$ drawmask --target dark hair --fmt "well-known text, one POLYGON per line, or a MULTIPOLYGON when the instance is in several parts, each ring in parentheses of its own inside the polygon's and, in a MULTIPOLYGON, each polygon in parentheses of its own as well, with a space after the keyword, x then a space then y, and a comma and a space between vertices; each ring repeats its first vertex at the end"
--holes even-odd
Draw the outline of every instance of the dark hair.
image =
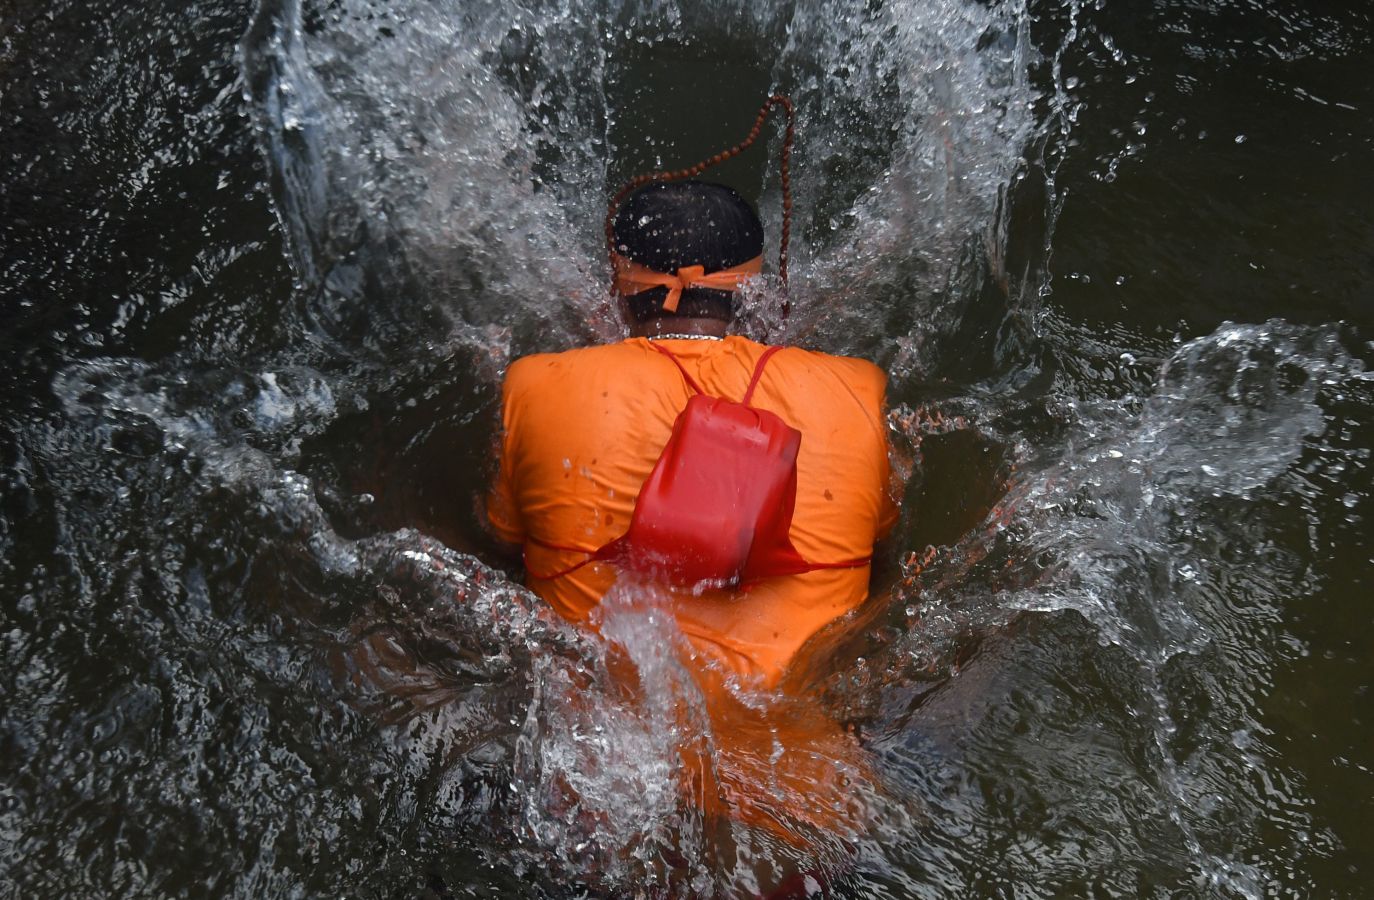
MULTIPOLYGON (((653 183, 639 190, 626 199, 614 218, 614 248, 620 255, 659 272, 672 273, 683 266, 701 265, 708 273, 736 266, 763 253, 763 228, 757 213, 735 190, 720 184, 689 180, 653 183)), ((733 292, 690 287, 682 293, 676 315, 683 317, 706 317, 730 320, 733 316, 733 292)), ((659 286, 627 297, 632 315, 639 321, 670 315, 661 308, 668 289, 659 286)))

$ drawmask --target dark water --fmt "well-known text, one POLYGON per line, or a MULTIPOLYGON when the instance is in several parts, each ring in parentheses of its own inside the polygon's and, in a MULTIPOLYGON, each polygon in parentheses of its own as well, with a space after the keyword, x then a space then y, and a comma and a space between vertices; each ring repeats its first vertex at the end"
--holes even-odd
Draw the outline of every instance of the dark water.
MULTIPOLYGON (((841 896, 1367 897, 1374 889, 1374 618, 1368 609, 1374 333, 1374 8, 1289 2, 730 4, 110 3, 57 1, 0 15, 0 350, 4 355, 0 457, 0 896, 560 896, 578 892, 739 895, 789 853, 739 834, 721 844, 673 802, 676 722, 700 713, 661 622, 613 603, 604 630, 639 667, 647 698, 638 707, 617 696, 605 645, 552 619, 491 560, 474 511, 487 477, 499 372, 513 355, 616 336, 598 267, 597 230, 608 190, 649 165, 679 165, 736 140, 763 94, 788 90, 800 108, 792 320, 782 327, 772 286, 751 297, 750 332, 873 358, 892 373, 894 443, 914 467, 902 524, 880 567, 885 592, 859 622, 826 638, 794 679, 814 702, 860 729, 880 774, 855 794, 869 822, 834 889, 841 896), (556 799, 571 782, 584 815, 562 815, 556 799)), ((777 224, 777 178, 759 155, 721 170, 777 224)))

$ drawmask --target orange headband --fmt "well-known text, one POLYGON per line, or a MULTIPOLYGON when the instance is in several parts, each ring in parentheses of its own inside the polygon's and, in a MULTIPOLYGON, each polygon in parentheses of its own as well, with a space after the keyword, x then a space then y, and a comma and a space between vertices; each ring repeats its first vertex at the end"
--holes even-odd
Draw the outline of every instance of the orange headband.
POLYGON ((762 255, 730 268, 706 274, 702 265, 678 268, 676 274, 661 273, 633 261, 617 253, 613 253, 614 275, 614 286, 617 291, 626 296, 657 287, 668 287, 668 293, 663 304, 663 310, 672 314, 677 311, 682 291, 692 287, 736 292, 744 281, 762 271, 762 255))

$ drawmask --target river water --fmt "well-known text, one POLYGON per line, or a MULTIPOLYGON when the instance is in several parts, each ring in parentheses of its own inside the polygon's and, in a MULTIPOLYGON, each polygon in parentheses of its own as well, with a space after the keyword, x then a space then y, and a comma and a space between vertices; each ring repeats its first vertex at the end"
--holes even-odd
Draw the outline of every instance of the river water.
MULTIPOLYGON (((0 647, 0 897, 750 895, 776 870, 819 865, 835 896, 1362 897, 1374 892, 1374 618, 1369 611, 1374 302, 1374 11, 1366 4, 1241 0, 685 3, 285 0, 120 3, 56 0, 0 16, 0 647), (744 697, 781 717, 798 701, 854 726, 873 763, 851 792, 862 827, 797 863, 786 843, 714 831, 676 800, 681 746, 713 747, 669 625, 636 603, 608 603, 601 640, 563 625, 497 567, 475 512, 490 473, 499 375, 514 356, 618 337, 597 248, 606 195, 633 173, 689 163, 739 139, 764 95, 790 92, 799 110, 790 320, 774 280, 749 294, 748 333, 872 359, 889 371, 894 451, 911 472, 901 525, 877 565, 878 596, 855 622, 819 640, 792 678, 792 697, 744 697), (628 656, 644 690, 627 699, 612 674, 628 656)), ((759 204, 773 236, 781 204, 775 168, 756 150, 718 171, 759 204)))

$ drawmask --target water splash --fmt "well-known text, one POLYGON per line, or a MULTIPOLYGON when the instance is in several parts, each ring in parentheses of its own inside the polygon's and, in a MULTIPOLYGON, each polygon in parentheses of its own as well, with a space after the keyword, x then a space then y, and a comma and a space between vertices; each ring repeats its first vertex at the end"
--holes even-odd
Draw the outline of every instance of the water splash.
MULTIPOLYGON (((1020 469, 1008 494, 985 525, 956 545, 915 556, 892 601, 884 637, 857 650, 865 655, 833 676, 827 687, 836 708, 871 719, 890 752, 909 760, 908 738, 892 726, 911 717, 935 734, 952 732, 943 717, 952 696, 970 697, 955 687, 964 666, 975 666, 989 639, 1034 627, 1022 615, 1072 612, 1090 625, 1091 635, 1139 732, 1135 748, 1159 792, 1141 801, 1142 813, 1165 825, 1145 828, 1148 838, 1177 848, 1173 864, 1205 884, 1244 896, 1264 896, 1279 860, 1257 865, 1244 848, 1260 839, 1250 789, 1260 763, 1258 711, 1282 646, 1275 630, 1287 606, 1313 589, 1306 567, 1286 536, 1296 524, 1275 511, 1274 500, 1301 511, 1307 491, 1296 470, 1328 437, 1326 403, 1363 379, 1363 366, 1348 355, 1334 329, 1304 328, 1273 321, 1259 326, 1229 326, 1182 346, 1163 364, 1150 395, 1089 403, 1067 398, 1057 411, 1067 426, 1060 446, 1021 447, 1020 469)), ((996 719, 998 702, 1016 706, 1015 689, 995 686, 1000 675, 983 672, 968 689, 989 694, 962 712, 949 740, 977 746, 981 718, 996 719)), ((1095 691, 1096 685, 1073 684, 1042 662, 1020 672, 1032 679, 1020 692, 1095 691)), ((934 802, 945 815, 995 816, 957 791, 934 802)), ((1111 810, 1095 812, 1061 795, 1057 801, 1106 831, 1124 826, 1111 810)), ((1311 827, 1307 811, 1290 799, 1284 813, 1297 840, 1311 827)), ((1050 703, 1036 713, 1066 729, 1080 726, 1050 703)), ((1056 795, 1053 777, 1017 802, 1036 804, 1056 795)), ((929 763, 929 749, 914 758, 929 763)))
POLYGON ((992 260, 1000 258, 999 227, 1012 174, 1020 164, 1033 128, 1026 10, 1017 4, 885 4, 861 15, 824 5, 798 9, 789 27, 789 43, 777 71, 798 72, 799 116, 817 122, 842 124, 806 132, 797 152, 813 169, 799 193, 809 214, 799 256, 809 296, 800 304, 794 332, 840 351, 893 359, 897 375, 930 370, 939 359, 938 345, 956 330, 992 260))
MULTIPOLYGON (((775 89, 792 93, 799 109, 793 338, 885 358, 901 345, 905 369, 933 366, 940 337, 956 327, 980 276, 1006 185, 1032 129, 1025 11, 1016 5, 963 2, 886 4, 861 12, 841 5, 584 4, 575 6, 405 4, 377 14, 369 4, 335 4, 325 11, 293 1, 262 4, 243 43, 243 63, 287 241, 318 321, 328 332, 362 328, 361 322, 441 315, 460 336, 465 324, 514 327, 519 353, 620 333, 603 281, 599 236, 604 199, 614 188, 610 156, 637 158, 645 146, 680 143, 686 136, 680 121, 661 136, 636 131, 632 147, 612 146, 618 123, 676 98, 640 96, 632 82, 660 64, 637 56, 667 40, 682 54, 709 45, 722 60, 757 54, 760 98, 775 89)), ((695 91, 731 94, 731 68, 724 63, 695 91)), ((752 185, 770 221, 777 221, 777 186, 770 181, 752 185)), ((718 141, 730 141, 729 123, 711 123, 718 141)), ((688 162, 659 155, 654 166, 688 162)))
MULTIPOLYGON (((659 886, 686 894, 738 894, 813 863, 853 894, 989 893, 1008 883, 1046 894, 1273 893, 1336 842, 1278 752, 1260 705, 1284 659, 1307 652, 1280 622, 1314 590, 1318 503, 1359 506, 1358 488, 1311 474, 1367 465, 1368 449, 1331 433, 1333 396, 1368 411, 1367 379, 1327 329, 1236 325, 1095 380, 1072 357, 1083 336, 1038 311, 1033 260, 1026 299, 1001 286, 1021 154, 1048 176, 1045 258, 1061 193, 1053 181, 1078 113, 1064 65, 1088 33, 1078 3, 1039 10, 1067 29, 1044 46, 1053 69, 1043 97, 1027 88, 1027 8, 1005 3, 882 4, 858 12, 840 4, 303 4, 263 2, 243 43, 241 68, 300 290, 246 300, 230 273, 239 250, 193 246, 160 303, 127 298, 108 335, 167 329, 117 359, 62 355, 46 406, 20 419, 0 477, 5 714, 0 735, 17 777, 0 789, 0 856, 22 895, 419 894, 439 882, 506 894, 659 886), (948 334, 988 282, 1032 325, 1021 338, 1062 374, 1048 395, 946 385, 931 406, 962 415, 1016 463, 1012 491, 984 526, 950 546, 912 554, 889 604, 820 671, 828 712, 854 725, 876 761, 846 785, 862 823, 841 847, 716 828, 693 806, 677 806, 683 750, 714 760, 716 782, 767 781, 773 753, 722 754, 675 634, 651 609, 607 607, 603 641, 561 623, 500 572, 417 530, 370 518, 339 457, 375 438, 358 425, 380 410, 479 421, 507 356, 616 334, 595 267, 601 198, 627 173, 699 155, 689 137, 734 138, 717 109, 694 120, 678 97, 712 93, 698 84, 633 87, 655 53, 692 59, 706 45, 732 65, 705 80, 753 95, 789 89, 813 123, 801 143, 814 165, 798 182, 804 233, 795 336, 888 361, 899 375, 939 372, 948 334), (201 348, 195 336, 258 306, 286 349, 245 323, 201 348), (235 301, 180 321, 194 286, 214 280, 235 301), (616 654, 626 655, 647 686, 639 699, 623 695, 616 654), (652 136, 641 122, 655 105, 676 117, 652 136), (1050 104, 1038 125, 1026 101, 1050 104)), ((162 189, 147 166, 186 151, 137 145, 133 193, 162 189)), ((99 320, 81 307, 54 339, 100 347, 99 320)), ((1155 354, 1153 340, 1090 334, 1110 356, 1155 354)), ((761 161, 748 176, 775 226, 777 190, 761 161)), ((768 718, 785 700, 732 688, 737 705, 768 718)), ((196 113, 188 127, 221 128, 227 93, 196 113)), ((377 440, 423 444, 429 422, 377 440)), ((1025 389, 1022 370, 996 376, 1025 389)), ((452 508, 466 495, 434 490, 452 508)))

